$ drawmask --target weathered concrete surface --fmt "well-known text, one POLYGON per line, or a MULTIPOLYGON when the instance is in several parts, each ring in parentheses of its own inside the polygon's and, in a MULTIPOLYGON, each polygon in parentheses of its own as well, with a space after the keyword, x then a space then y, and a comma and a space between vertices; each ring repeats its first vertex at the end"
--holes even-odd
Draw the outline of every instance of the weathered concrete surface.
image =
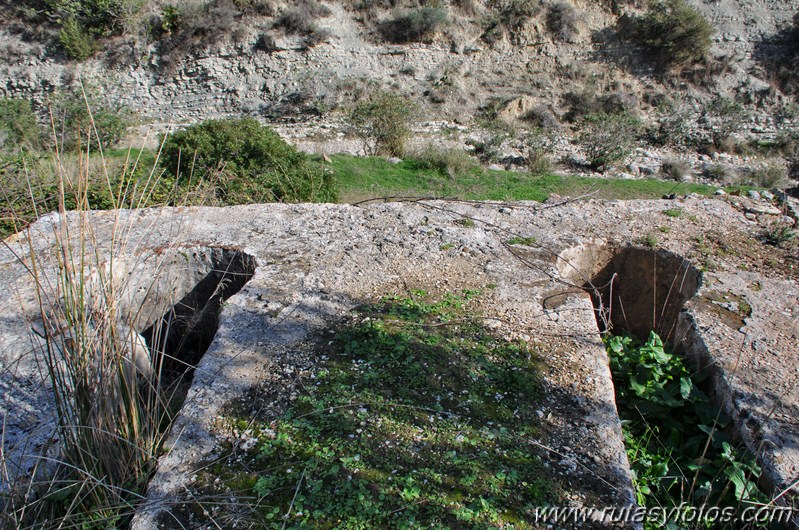
MULTIPOLYGON (((791 383, 797 380, 799 296, 796 247, 778 249, 759 242, 762 224, 745 219, 746 198, 719 200, 693 198, 682 201, 589 202, 541 205, 440 202, 379 204, 362 207, 330 205, 257 205, 223 208, 148 210, 122 213, 123 226, 132 226, 131 239, 137 243, 122 250, 151 282, 166 256, 180 255, 186 249, 232 248, 253 258, 257 267, 251 280, 224 306, 215 340, 198 366, 187 400, 176 422, 135 528, 153 528, 160 521, 169 526, 169 511, 176 499, 192 488, 192 475, 220 451, 219 425, 225 407, 277 373, 312 362, 313 341, 355 305, 382 295, 418 288, 439 292, 482 287, 487 295, 485 318, 499 333, 528 341, 543 356, 546 396, 542 403, 542 458, 551 464, 552 473, 573 487, 573 504, 590 506, 623 505, 633 501, 606 355, 600 341, 591 299, 582 289, 623 247, 656 233, 659 246, 706 269, 702 284, 674 337, 687 337, 686 350, 703 343, 719 369, 719 391, 737 417, 748 411, 740 430, 763 461, 773 483, 782 490, 794 484, 799 474, 799 442, 795 421, 799 400, 791 383), (746 317, 710 294, 721 289, 722 296, 746 298, 752 311, 746 317), (743 358, 757 369, 731 371, 729 362, 743 358), (534 238, 530 245, 507 245, 513 237, 534 238), (680 217, 665 216, 665 209, 683 208, 680 217)), ((46 418, 33 414, 47 394, 21 340, 34 313, 29 280, 18 259, 3 248, 0 263, 1 288, 21 304, 0 307, 0 335, 4 375, 14 365, 18 377, 3 384, 21 387, 12 404, 4 397, 6 423, 21 428, 24 422, 46 426, 46 418)), ((111 213, 95 213, 92 224, 103 242, 116 220, 111 213)), ((28 251, 25 238, 9 242, 23 258, 28 251)), ((32 245, 40 254, 49 248, 46 239, 36 235, 32 245)), ((46 230, 53 219, 34 225, 33 234, 46 230)), ((188 290, 196 275, 183 282, 188 290)), ((628 283, 642 278, 621 278, 628 283)))

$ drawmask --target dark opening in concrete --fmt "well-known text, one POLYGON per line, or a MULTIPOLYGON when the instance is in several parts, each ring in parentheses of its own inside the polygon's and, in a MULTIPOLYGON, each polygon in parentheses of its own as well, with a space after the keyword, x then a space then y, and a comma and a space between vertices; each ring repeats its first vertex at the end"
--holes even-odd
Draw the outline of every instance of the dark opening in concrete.
POLYGON ((654 250, 631 247, 626 247, 617 250, 606 264, 591 275, 589 280, 583 286, 591 295, 600 331, 629 332, 644 340, 652 329, 665 341, 674 343, 679 314, 685 303, 696 294, 701 284, 701 274, 688 260, 665 250, 654 250))
POLYGON ((240 251, 222 248, 201 248, 180 253, 186 259, 181 271, 190 278, 201 277, 193 288, 141 333, 151 351, 153 366, 160 379, 160 388, 175 388, 170 398, 175 407, 175 398, 181 405, 190 384, 194 369, 211 344, 219 326, 219 318, 224 301, 239 291, 254 275, 256 264, 254 257, 240 251))

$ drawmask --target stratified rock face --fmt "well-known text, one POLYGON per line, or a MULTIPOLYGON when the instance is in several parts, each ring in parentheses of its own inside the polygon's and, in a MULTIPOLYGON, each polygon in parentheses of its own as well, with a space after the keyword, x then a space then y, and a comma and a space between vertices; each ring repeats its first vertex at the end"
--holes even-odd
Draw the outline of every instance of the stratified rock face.
MULTIPOLYGON (((595 60, 603 52, 593 35, 612 29, 617 20, 600 1, 579 5, 580 30, 572 40, 562 41, 547 31, 540 15, 521 32, 488 46, 480 37, 485 29, 476 18, 451 7, 452 24, 431 42, 396 45, 379 42, 353 13, 337 2, 330 2, 331 14, 316 21, 320 31, 331 33, 324 42, 307 50, 296 37, 269 30, 273 18, 257 18, 256 26, 248 27, 238 43, 225 42, 213 49, 193 54, 172 68, 163 68, 156 45, 137 47, 130 66, 109 67, 98 58, 77 65, 42 56, 42 50, 0 30, 0 42, 18 51, 0 63, 0 95, 45 102, 45 95, 77 78, 95 85, 113 101, 161 123, 180 123, 215 117, 246 114, 271 118, 309 116, 348 102, 368 82, 399 89, 432 104, 441 116, 463 119, 491 101, 509 100, 526 94, 556 106, 564 93, 578 89, 586 76, 601 84, 617 84, 640 94, 658 84, 650 78, 636 78, 610 63, 595 60), (266 50, 258 44, 264 32, 274 33, 275 46, 266 50)), ((791 21, 796 7, 790 0, 725 0, 718 2, 691 1, 715 26, 714 54, 729 57, 731 66, 714 88, 732 96, 737 91, 768 91, 770 80, 753 77, 750 69, 755 48, 791 21)), ((667 86, 653 92, 674 90, 667 86)))
MULTIPOLYGON (((799 283, 788 252, 759 242, 762 225, 743 216, 754 204, 745 197, 718 199, 509 205, 448 202, 392 203, 361 207, 329 205, 257 205, 223 208, 148 210, 121 213, 124 226, 132 226, 129 237, 137 242, 124 257, 138 264, 139 277, 130 283, 146 289, 141 296, 145 326, 189 300, 209 275, 238 270, 240 291, 222 306, 218 329, 206 354, 199 359, 194 379, 152 483, 134 528, 150 528, 191 484, 194 473, 220 452, 225 434, 218 429, 228 405, 241 399, 275 374, 315 360, 313 345, 353 307, 385 295, 417 288, 439 293, 480 288, 485 294, 484 317, 499 334, 525 341, 543 356, 542 444, 560 456, 546 456, 582 502, 609 506, 630 504, 633 499, 605 351, 600 341, 597 321, 640 331, 652 327, 711 369, 718 398, 739 422, 736 428, 755 452, 777 488, 790 488, 799 470, 796 417, 798 394, 793 390, 799 363, 799 283), (634 246, 655 232, 660 250, 634 246), (597 295, 613 313, 596 312, 589 293, 597 295), (678 207, 680 216, 667 215, 678 207)), ((26 434, 38 445, 37 433, 51 431, 47 387, 36 367, 37 351, 26 338, 27 321, 36 315, 30 283, 19 258, 26 259, 30 248, 44 257, 53 247, 45 236, 53 227, 76 218, 42 220, 12 240, 0 256, 0 288, 21 304, 0 308, 0 347, 5 421, 17 434, 4 440, 10 464, 20 463, 26 434)), ((92 213, 99 249, 110 243, 114 214, 92 213)))

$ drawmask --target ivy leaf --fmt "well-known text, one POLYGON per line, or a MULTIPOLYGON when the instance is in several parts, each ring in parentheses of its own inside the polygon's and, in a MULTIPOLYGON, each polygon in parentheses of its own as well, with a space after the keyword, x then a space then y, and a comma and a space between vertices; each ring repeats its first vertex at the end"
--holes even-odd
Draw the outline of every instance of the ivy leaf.
POLYGON ((734 486, 736 499, 742 500, 748 498, 749 488, 750 482, 747 480, 743 470, 740 467, 734 466, 725 468, 725 474, 730 481, 734 486))
POLYGON ((680 393, 681 397, 685 400, 689 397, 693 388, 693 384, 689 377, 681 377, 680 380, 680 393))

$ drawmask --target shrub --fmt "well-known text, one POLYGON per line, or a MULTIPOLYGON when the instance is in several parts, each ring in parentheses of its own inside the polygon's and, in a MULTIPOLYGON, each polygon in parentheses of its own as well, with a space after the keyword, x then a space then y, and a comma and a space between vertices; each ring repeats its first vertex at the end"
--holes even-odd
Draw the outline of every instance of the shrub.
POLYGON ((417 109, 407 97, 387 92, 380 92, 370 98, 359 103, 350 110, 348 119, 356 134, 364 143, 365 151, 369 154, 380 154, 400 157, 404 155, 406 142, 410 134, 410 125, 417 115, 417 109))
POLYGON ((730 170, 725 166, 721 164, 706 164, 703 168, 703 176, 710 179, 714 181, 724 182, 730 178, 730 170))
POLYGON ((530 20, 541 12, 541 2, 538 0, 504 0, 506 1, 496 2, 492 4, 494 11, 487 15, 483 23, 484 31, 480 38, 490 45, 502 39, 507 29, 513 34, 518 33, 530 20))
POLYGON ((75 18, 70 18, 65 20, 59 33, 59 42, 68 58, 78 61, 83 61, 90 57, 97 51, 95 39, 77 22, 75 18))
POLYGON ((771 245, 781 247, 786 245, 799 237, 796 231, 787 225, 778 223, 772 223, 761 233, 761 237, 764 242, 771 245))
POLYGON ((756 186, 772 189, 787 184, 787 172, 786 167, 782 164, 774 162, 770 162, 765 165, 755 170, 751 176, 751 182, 756 186))
POLYGON ((164 7, 160 24, 156 24, 154 29, 160 39, 158 46, 161 67, 168 71, 174 69, 184 57, 213 47, 227 39, 234 39, 241 34, 241 18, 258 4, 254 2, 249 3, 235 0, 212 0, 206 3, 187 3, 177 6, 170 4, 164 7))
POLYGON ((690 173, 691 167, 685 160, 674 158, 664 160, 661 166, 661 173, 668 178, 677 181, 682 181, 684 177, 690 173))
POLYGON ((588 83, 577 91, 572 91, 568 92, 563 95, 563 104, 570 109, 565 116, 568 121, 572 122, 582 117, 589 115, 597 110, 597 99, 596 88, 592 83, 588 83))
POLYGON ((527 171, 536 175, 541 175, 550 172, 552 164, 550 154, 553 150, 555 138, 551 130, 547 130, 540 128, 534 128, 525 136, 524 141, 523 153, 526 159, 527 171))
POLYGON ((306 35, 315 31, 316 27, 312 19, 304 15, 299 11, 295 9, 284 12, 274 23, 274 27, 281 29, 290 34, 306 35))
POLYGON ((718 149, 729 149, 731 136, 740 130, 748 115, 746 111, 742 105, 726 97, 717 97, 709 106, 708 112, 709 116, 712 121, 711 128, 711 139, 714 147, 718 149))
POLYGON ((540 104, 531 109, 528 113, 523 116, 523 120, 530 123, 535 127, 545 130, 556 131, 560 129, 560 124, 557 117, 551 109, 550 107, 544 104, 540 104))
POLYGON ((476 160, 462 149, 456 148, 449 148, 428 144, 422 149, 412 154, 413 158, 420 168, 425 169, 430 169, 453 178, 459 175, 467 172, 477 166, 476 160))
POLYGON ((310 35, 318 31, 314 20, 321 17, 325 17, 330 15, 330 10, 325 6, 316 2, 305 0, 284 12, 275 22, 274 26, 281 29, 290 34, 303 35, 310 35))
POLYGON ((319 29, 317 28, 311 33, 303 37, 301 44, 301 49, 306 50, 328 41, 332 35, 331 31, 324 29, 319 29))
POLYGON ((684 0, 663 0, 654 3, 647 14, 633 21, 633 29, 631 36, 647 49, 653 61, 662 67, 672 67, 686 65, 700 61, 708 54, 714 29, 702 14, 684 0))
POLYGON ((477 0, 452 0, 451 4, 462 10, 464 13, 472 15, 478 12, 478 4, 479 4, 477 0))
POLYGON ((92 55, 98 48, 97 39, 122 33, 130 24, 132 18, 142 7, 144 2, 140 0, 44 0, 44 10, 48 18, 61 26, 59 34, 59 41, 67 56, 76 60, 84 60, 92 55))
POLYGON ((538 15, 541 11, 541 2, 538 0, 506 0, 500 8, 500 18, 503 25, 513 30, 519 30, 532 18, 538 15))
POLYGON ((191 186, 202 180, 217 180, 216 196, 223 202, 229 204, 255 202, 335 201, 337 195, 332 175, 321 167, 311 162, 305 154, 298 151, 283 140, 271 128, 261 125, 253 118, 209 120, 169 135, 165 138, 162 153, 162 163, 165 169, 181 181, 188 181, 191 186))
POLYGON ((29 101, 20 99, 1 98, 0 103, 0 153, 14 153, 22 151, 34 151, 42 147, 42 134, 29 101))
POLYGON ((595 105, 599 106, 601 110, 608 114, 627 113, 636 113, 639 106, 639 102, 637 96, 632 92, 617 91, 612 93, 602 95, 596 99, 595 105))
POLYGON ((74 88, 57 94, 50 100, 50 109, 52 114, 56 141, 62 150, 68 151, 87 148, 87 143, 93 148, 100 147, 104 148, 111 147, 122 139, 132 121, 129 109, 120 105, 114 105, 100 97, 93 87, 86 86, 82 89, 74 88))
POLYGON ((473 146, 473 154, 478 157, 480 161, 486 164, 496 162, 499 158, 502 152, 502 146, 507 139, 509 135, 502 131, 490 131, 482 140, 467 140, 467 144, 473 146))
POLYGON ((235 3, 242 8, 243 14, 248 15, 274 16, 276 12, 276 8, 274 4, 273 0, 239 0, 235 3))
POLYGON ((577 13, 573 5, 568 2, 560 2, 551 6, 547 14, 546 21, 547 28, 554 37, 565 42, 572 42, 578 34, 578 26, 577 28, 578 18, 577 13))
POLYGON ((652 144, 660 146, 695 146, 697 142, 695 135, 691 130, 691 113, 687 106, 677 102, 667 102, 660 111, 661 114, 656 123, 650 130, 648 139, 652 144))
POLYGON ((795 12, 791 24, 787 25, 775 34, 768 37, 755 45, 755 51, 754 56, 758 58, 766 72, 773 76, 775 82, 783 92, 794 95, 799 91, 799 12, 795 12))
POLYGON ((399 44, 429 40, 440 27, 448 23, 447 11, 442 7, 426 6, 399 14, 390 19, 384 21, 379 24, 378 29, 384 39, 390 42, 399 44))
POLYGON ((584 128, 579 137, 580 142, 585 149, 590 167, 595 170, 604 169, 621 160, 630 152, 637 138, 641 128, 640 119, 628 113, 612 114, 601 112, 586 117, 583 122, 584 128))

